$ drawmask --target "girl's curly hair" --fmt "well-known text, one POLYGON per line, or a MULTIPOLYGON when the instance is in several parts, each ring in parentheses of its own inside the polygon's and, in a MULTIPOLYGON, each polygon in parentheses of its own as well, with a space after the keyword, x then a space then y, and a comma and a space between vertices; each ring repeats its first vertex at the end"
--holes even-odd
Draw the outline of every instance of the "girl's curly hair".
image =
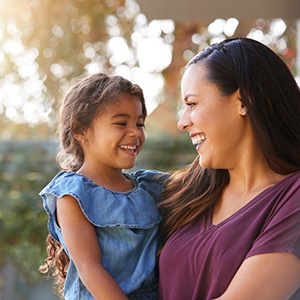
POLYGON ((56 293, 59 295, 60 299, 64 299, 63 295, 64 285, 65 280, 69 263, 69 258, 65 252, 61 244, 54 239, 52 237, 49 233, 46 239, 47 244, 47 251, 48 257, 45 259, 44 264, 39 267, 39 271, 43 274, 47 274, 47 273, 51 272, 54 279, 54 285, 56 293))
MULTIPOLYGON (((141 102, 144 121, 146 119, 147 113, 143 91, 138 85, 120 76, 111 76, 101 73, 96 74, 80 78, 78 82, 69 89, 62 100, 59 115, 58 135, 60 140, 60 148, 57 157, 57 163, 60 169, 76 172, 82 165, 84 160, 83 151, 79 142, 75 139, 74 134, 81 132, 89 128, 93 125, 93 121, 103 113, 108 105, 120 101, 120 96, 126 94, 132 95, 141 102)), ((63 248, 64 247, 49 234, 46 239, 48 257, 45 259, 44 264, 39 267, 39 271, 43 274, 51 272, 54 278, 54 283, 55 289, 61 299, 63 299, 64 285, 70 260, 63 248)))

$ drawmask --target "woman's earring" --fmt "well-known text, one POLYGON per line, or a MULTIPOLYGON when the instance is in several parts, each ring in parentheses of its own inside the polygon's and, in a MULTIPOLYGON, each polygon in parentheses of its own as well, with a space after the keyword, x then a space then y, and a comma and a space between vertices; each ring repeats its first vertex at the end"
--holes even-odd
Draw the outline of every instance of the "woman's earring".
POLYGON ((86 143, 85 142, 85 139, 82 139, 82 144, 86 143))
POLYGON ((241 109, 240 112, 241 115, 245 116, 247 112, 247 107, 246 109, 245 107, 241 109))

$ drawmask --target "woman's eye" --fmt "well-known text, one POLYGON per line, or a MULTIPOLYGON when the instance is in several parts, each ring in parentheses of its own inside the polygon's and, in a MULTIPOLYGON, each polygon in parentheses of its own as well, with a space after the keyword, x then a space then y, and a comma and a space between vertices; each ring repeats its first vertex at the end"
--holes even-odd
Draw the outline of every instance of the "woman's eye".
POLYGON ((192 107, 196 105, 196 103, 194 102, 187 102, 186 105, 190 107, 192 107))

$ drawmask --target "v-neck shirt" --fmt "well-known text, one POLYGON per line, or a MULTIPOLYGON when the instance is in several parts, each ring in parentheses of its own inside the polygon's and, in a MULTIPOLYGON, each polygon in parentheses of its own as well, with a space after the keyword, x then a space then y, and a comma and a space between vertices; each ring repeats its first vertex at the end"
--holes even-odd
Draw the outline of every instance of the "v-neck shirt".
MULTIPOLYGON (((259 254, 277 252, 288 252, 294 254, 300 259, 300 172, 284 179, 263 191, 231 216, 216 225, 212 224, 212 213, 206 216, 202 215, 176 231, 166 243, 161 253, 159 266, 160 270, 159 300, 208 300, 216 298, 223 294, 237 271, 246 258, 259 254)), ((290 299, 300 299, 300 290, 290 299)))

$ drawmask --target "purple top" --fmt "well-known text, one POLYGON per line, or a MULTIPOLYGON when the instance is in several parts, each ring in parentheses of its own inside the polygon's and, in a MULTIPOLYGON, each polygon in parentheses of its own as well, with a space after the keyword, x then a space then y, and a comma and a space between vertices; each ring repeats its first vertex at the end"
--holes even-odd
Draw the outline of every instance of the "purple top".
MULTIPOLYGON (((185 226, 178 229, 168 240, 161 253, 159 266, 160 270, 159 300, 208 300, 222 296, 243 261, 248 257, 264 253, 277 252, 287 252, 292 253, 300 259, 300 172, 294 175, 284 179, 271 187, 267 188, 238 211, 228 218, 217 225, 211 224, 211 217, 200 216, 185 226)), ((290 299, 300 299, 300 290, 290 299)))

